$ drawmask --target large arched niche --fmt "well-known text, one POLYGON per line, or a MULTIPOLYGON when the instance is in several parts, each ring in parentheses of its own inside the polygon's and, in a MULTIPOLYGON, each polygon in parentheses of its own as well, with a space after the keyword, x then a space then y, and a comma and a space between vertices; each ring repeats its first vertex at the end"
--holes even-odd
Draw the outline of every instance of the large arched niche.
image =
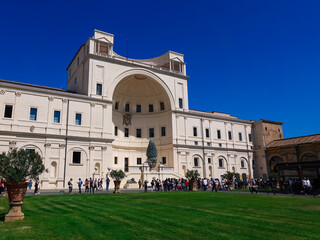
POLYGON ((147 70, 143 69, 135 69, 133 70, 129 70, 122 73, 115 78, 110 87, 108 90, 108 96, 112 96, 112 100, 114 101, 117 94, 117 89, 121 86, 124 81, 125 83, 128 79, 139 78, 140 78, 140 84, 142 84, 142 82, 148 82, 147 86, 151 84, 155 86, 159 89, 163 90, 166 94, 165 94, 168 99, 168 103, 169 109, 174 109, 175 107, 175 103, 173 95, 168 86, 163 80, 153 73, 147 70))
POLYGON ((121 75, 123 78, 116 81, 112 95, 113 106, 112 107, 112 120, 115 128, 114 132, 115 138, 113 145, 113 149, 122 149, 122 153, 118 153, 114 156, 124 160, 127 149, 131 151, 129 162, 129 166, 137 166, 137 158, 142 158, 143 163, 145 160, 145 151, 149 140, 153 139, 158 149, 158 159, 166 158, 167 166, 172 165, 172 159, 168 159, 172 154, 172 149, 165 147, 172 143, 172 104, 173 106, 172 96, 166 85, 154 75, 144 70, 129 71, 125 74, 121 75), (153 111, 150 112, 149 105, 153 105, 153 111), (141 111, 137 111, 137 105, 141 106, 141 111), (129 104, 129 109, 126 109, 126 104, 129 104), (150 134, 151 129, 154 135, 150 134))

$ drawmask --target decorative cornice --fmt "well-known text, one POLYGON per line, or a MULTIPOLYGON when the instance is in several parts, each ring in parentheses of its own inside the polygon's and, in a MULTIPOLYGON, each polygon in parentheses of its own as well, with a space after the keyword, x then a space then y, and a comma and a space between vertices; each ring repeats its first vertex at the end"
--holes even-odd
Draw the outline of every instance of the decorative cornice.
MULTIPOLYGON (((19 137, 37 138, 48 139, 59 139, 64 140, 66 139, 66 135, 48 134, 37 133, 27 132, 23 132, 5 131, 1 131, 0 129, 0 135, 5 135, 19 137)), ((111 143, 115 140, 114 139, 108 138, 93 138, 89 137, 71 136, 67 136, 68 141, 69 140, 79 141, 96 142, 111 143)))

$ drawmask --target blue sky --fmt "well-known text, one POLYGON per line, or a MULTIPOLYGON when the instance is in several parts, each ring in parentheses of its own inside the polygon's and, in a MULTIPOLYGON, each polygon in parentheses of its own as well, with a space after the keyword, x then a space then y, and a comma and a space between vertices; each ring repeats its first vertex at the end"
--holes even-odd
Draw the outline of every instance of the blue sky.
POLYGON ((129 39, 129 57, 139 59, 156 57, 170 50, 185 54, 186 65, 189 78, 189 109, 226 112, 243 119, 252 120, 265 119, 284 122, 284 137, 290 137, 320 133, 319 91, 320 87, 320 1, 293 1, 264 0, 241 1, 237 0, 201 1, 75 1, 2 1, 0 9, 0 79, 17 81, 62 88, 66 88, 67 76, 66 68, 81 44, 93 35, 93 30, 97 29, 115 34, 115 43, 114 50, 121 55, 126 55, 126 40, 129 39))

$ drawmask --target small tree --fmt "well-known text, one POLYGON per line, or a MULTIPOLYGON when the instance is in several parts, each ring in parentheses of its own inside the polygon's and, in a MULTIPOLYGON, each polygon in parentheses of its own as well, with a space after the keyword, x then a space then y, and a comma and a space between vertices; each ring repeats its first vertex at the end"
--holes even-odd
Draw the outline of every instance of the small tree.
POLYGON ((126 174, 121 170, 113 170, 110 172, 110 176, 111 178, 117 180, 115 181, 120 181, 126 177, 126 174))
POLYGON ((186 171, 185 177, 190 179, 191 180, 197 180, 200 175, 198 171, 199 170, 187 170, 187 173, 186 171))
POLYGON ((235 173, 233 172, 228 171, 222 176, 225 178, 230 180, 234 180, 233 179, 235 175, 235 173))
POLYGON ((37 152, 33 151, 28 152, 23 149, 18 150, 14 149, 7 153, 3 152, 0 156, 0 174, 6 181, 17 182, 25 182, 28 178, 37 179, 39 175, 46 171, 41 156, 37 152))

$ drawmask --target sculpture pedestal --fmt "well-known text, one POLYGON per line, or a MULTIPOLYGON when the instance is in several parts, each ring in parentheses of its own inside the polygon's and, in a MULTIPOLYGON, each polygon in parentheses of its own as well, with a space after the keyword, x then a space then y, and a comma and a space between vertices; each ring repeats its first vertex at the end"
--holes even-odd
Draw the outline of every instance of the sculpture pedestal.
POLYGON ((21 202, 9 202, 10 208, 9 212, 5 215, 5 222, 8 221, 12 221, 17 220, 24 219, 24 215, 21 210, 21 207, 23 203, 23 201, 19 201, 21 202))

